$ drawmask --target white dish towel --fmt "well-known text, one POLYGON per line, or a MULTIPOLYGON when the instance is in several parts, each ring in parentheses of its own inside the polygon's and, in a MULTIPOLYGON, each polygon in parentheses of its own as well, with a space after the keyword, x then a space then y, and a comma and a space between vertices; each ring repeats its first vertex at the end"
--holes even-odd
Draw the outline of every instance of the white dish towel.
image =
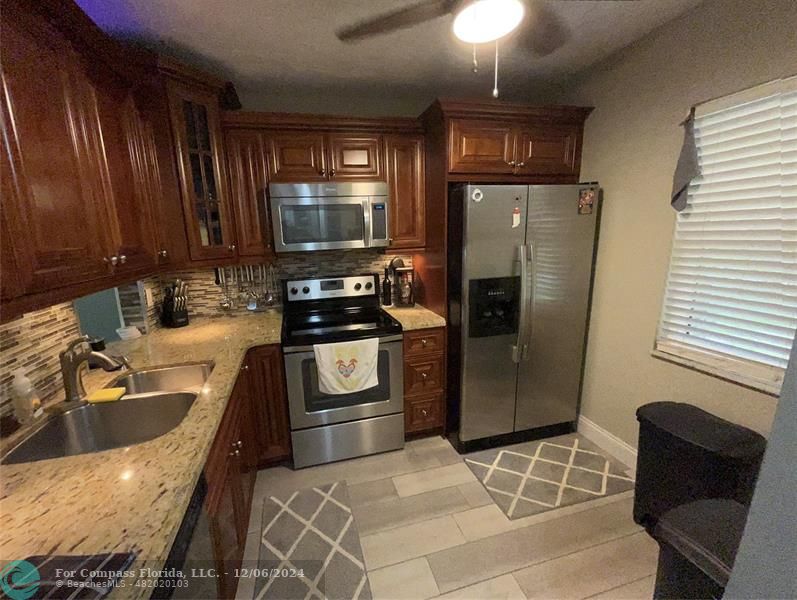
POLYGON ((346 394, 360 391, 374 387, 378 385, 378 375, 377 371, 379 338, 370 338, 362 340, 324 344, 317 344, 313 346, 318 374, 319 384, 319 390, 323 393, 333 395, 346 394))

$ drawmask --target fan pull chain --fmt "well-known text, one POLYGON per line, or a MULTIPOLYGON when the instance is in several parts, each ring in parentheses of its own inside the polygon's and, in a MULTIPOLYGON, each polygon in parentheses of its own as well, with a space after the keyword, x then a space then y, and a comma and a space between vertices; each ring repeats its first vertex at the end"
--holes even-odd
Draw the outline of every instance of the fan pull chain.
POLYGON ((496 40, 495 45, 495 59, 494 82, 494 87, 492 92, 493 98, 498 98, 499 94, 498 85, 498 63, 499 59, 498 44, 498 40, 496 40))
POLYGON ((476 46, 474 43, 473 47, 472 66, 472 71, 474 74, 478 73, 478 63, 476 51, 476 46))

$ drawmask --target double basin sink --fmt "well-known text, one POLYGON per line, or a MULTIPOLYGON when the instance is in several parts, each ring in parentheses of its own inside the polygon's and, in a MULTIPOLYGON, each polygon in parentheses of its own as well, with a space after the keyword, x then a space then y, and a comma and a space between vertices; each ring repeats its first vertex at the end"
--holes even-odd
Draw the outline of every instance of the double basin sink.
POLYGON ((190 409, 213 368, 212 361, 129 371, 119 376, 106 387, 125 387, 126 394, 118 401, 93 404, 82 404, 47 417, 44 422, 13 447, 1 460, 0 464, 15 464, 113 449, 149 441, 166 433, 178 426, 190 409))

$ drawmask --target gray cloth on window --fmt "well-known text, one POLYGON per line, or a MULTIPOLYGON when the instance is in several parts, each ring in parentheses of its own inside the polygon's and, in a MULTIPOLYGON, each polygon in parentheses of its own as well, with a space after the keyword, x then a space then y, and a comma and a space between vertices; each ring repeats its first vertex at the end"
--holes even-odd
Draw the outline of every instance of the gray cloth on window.
POLYGON ((684 140, 674 175, 671 197, 671 206, 678 212, 682 211, 687 205, 687 189, 691 181, 700 174, 697 151, 694 134, 694 109, 692 109, 689 116, 682 124, 684 128, 684 140))

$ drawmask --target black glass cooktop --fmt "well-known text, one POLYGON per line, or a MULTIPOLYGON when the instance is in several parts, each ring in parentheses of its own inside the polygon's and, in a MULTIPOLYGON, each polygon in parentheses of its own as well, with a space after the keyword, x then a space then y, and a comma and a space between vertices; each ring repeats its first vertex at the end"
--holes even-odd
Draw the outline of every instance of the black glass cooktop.
POLYGON ((282 340, 285 346, 300 346, 324 343, 328 343, 391 335, 401 333, 402 329, 401 324, 383 310, 376 308, 351 308, 343 310, 319 310, 306 313, 298 313, 286 314, 283 319, 282 340))

